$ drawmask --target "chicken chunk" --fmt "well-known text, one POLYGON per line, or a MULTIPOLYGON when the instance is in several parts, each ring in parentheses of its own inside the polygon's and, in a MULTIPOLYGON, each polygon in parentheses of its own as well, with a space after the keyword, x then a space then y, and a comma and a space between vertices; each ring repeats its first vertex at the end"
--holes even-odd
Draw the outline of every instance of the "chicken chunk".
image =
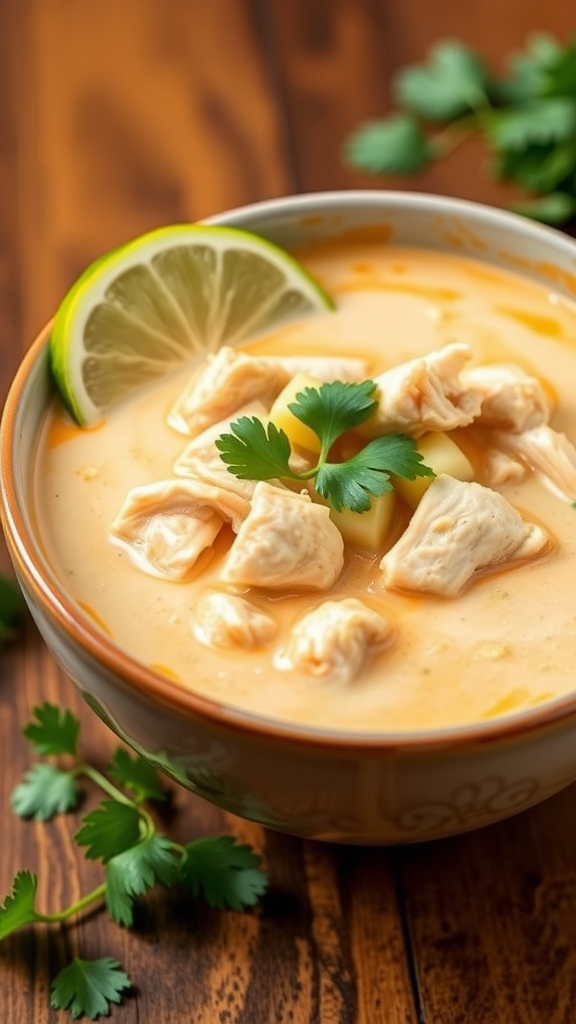
POLYGON ((510 457, 520 459, 534 471, 541 475, 548 484, 563 497, 571 501, 576 501, 576 448, 564 434, 556 431, 545 423, 532 429, 516 434, 500 431, 491 434, 491 441, 500 450, 510 457))
POLYGON ((270 356, 262 357, 263 361, 279 366, 287 372, 290 379, 298 373, 305 373, 323 382, 329 382, 337 380, 347 382, 356 382, 365 380, 368 373, 368 368, 366 359, 338 356, 270 356))
POLYGON ((494 364, 472 368, 463 372, 462 379, 463 384, 479 396, 481 407, 476 423, 514 432, 519 433, 549 421, 552 409, 552 404, 541 383, 537 378, 526 373, 519 366, 504 364, 494 364))
POLYGON ((168 422, 176 431, 194 437, 222 419, 231 417, 239 408, 256 399, 269 406, 290 378, 289 372, 273 362, 252 357, 238 350, 224 346, 214 355, 209 355, 206 361, 193 375, 188 385, 172 407, 168 416, 168 422))
POLYGON ((260 402, 252 402, 239 409, 232 417, 221 420, 193 438, 174 464, 173 471, 179 476, 199 478, 210 484, 233 491, 249 501, 254 493, 255 481, 239 479, 229 471, 214 442, 223 434, 230 432, 230 424, 240 416, 255 416, 262 420, 266 420, 266 407, 260 402))
POLYGON ((258 607, 243 597, 219 591, 214 591, 203 595, 195 609, 192 624, 193 633, 199 641, 208 646, 231 649, 232 648, 251 649, 265 644, 273 638, 277 630, 277 625, 273 616, 258 607))
POLYGON ((548 534, 540 527, 526 521, 499 493, 477 483, 462 482, 445 475, 439 475, 424 496, 402 537, 383 558, 380 564, 385 587, 431 593, 446 597, 456 597, 478 570, 502 565, 511 560, 527 559, 544 553, 551 543, 548 534))
POLYGON ((378 386, 378 408, 368 421, 365 429, 373 435, 401 432, 418 438, 428 431, 446 431, 469 425, 480 412, 481 404, 480 396, 473 390, 464 386, 459 379, 459 374, 472 355, 468 345, 453 343, 445 346, 439 350, 397 366, 374 378, 378 386))
POLYGON ((343 567, 343 542, 340 532, 331 520, 328 507, 312 502, 308 494, 277 487, 261 480, 255 488, 250 511, 233 544, 222 571, 222 580, 241 587, 250 586, 277 589, 295 588, 299 590, 326 590, 335 582, 343 567))
POLYGON ((111 527, 111 539, 125 549, 136 566, 151 575, 175 581, 184 580, 203 551, 212 545, 224 522, 230 522, 236 531, 249 511, 249 503, 240 496, 197 480, 167 480, 131 489, 111 527))
POLYGON ((485 484, 490 487, 497 489, 508 484, 517 483, 524 479, 528 475, 529 467, 518 458, 495 447, 484 448, 482 460, 482 473, 485 484))
POLYGON ((286 645, 275 657, 275 666, 282 670, 295 670, 337 685, 349 685, 359 674, 372 646, 388 643, 395 632, 392 624, 383 616, 370 608, 361 600, 354 598, 339 600, 327 600, 305 615, 294 627, 286 645))

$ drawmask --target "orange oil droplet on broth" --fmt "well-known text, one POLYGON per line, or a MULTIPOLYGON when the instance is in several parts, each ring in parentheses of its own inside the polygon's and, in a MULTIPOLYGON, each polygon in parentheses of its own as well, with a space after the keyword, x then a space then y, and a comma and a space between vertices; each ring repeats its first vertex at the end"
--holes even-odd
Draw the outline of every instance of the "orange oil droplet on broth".
POLYGON ((482 716, 484 718, 490 718, 498 716, 511 711, 519 709, 523 705, 528 703, 529 691, 524 687, 519 687, 514 689, 508 694, 489 708, 482 716))
POLYGON ((333 291, 336 295, 369 289, 373 291, 391 292, 418 296, 432 302, 454 302, 462 297, 462 293, 454 289, 439 287, 438 288, 414 283, 387 280, 381 277, 372 277, 366 278, 350 280, 335 285, 333 291))
POLYGON ((560 338, 564 337, 564 331, 561 323, 555 317, 549 317, 526 310, 516 309, 509 307, 499 305, 494 307, 496 312, 510 318, 527 327, 532 331, 540 335, 547 337, 560 338))
POLYGON ((380 248, 386 245, 391 241, 394 231, 393 226, 387 222, 379 224, 368 224, 346 229, 333 235, 310 241, 291 250, 293 256, 304 264, 315 259, 332 256, 340 251, 344 252, 349 250, 351 243, 380 248))
POLYGON ((149 668, 153 671, 173 681, 181 684, 183 681, 179 674, 169 667, 161 663, 150 663, 149 668))
POLYGON ((352 272, 359 275, 374 274, 375 269, 372 263, 366 262, 354 262, 351 267, 352 272))
POLYGON ((53 450, 61 445, 80 437, 86 430, 95 431, 101 429, 103 425, 103 421, 92 427, 87 428, 79 425, 63 414, 60 414, 53 417, 50 421, 48 429, 46 442, 48 449, 53 450))
POLYGON ((100 629, 110 637, 114 639, 114 635, 112 631, 106 623, 96 611, 87 603, 79 601, 79 605, 85 613, 87 615, 93 620, 100 629))

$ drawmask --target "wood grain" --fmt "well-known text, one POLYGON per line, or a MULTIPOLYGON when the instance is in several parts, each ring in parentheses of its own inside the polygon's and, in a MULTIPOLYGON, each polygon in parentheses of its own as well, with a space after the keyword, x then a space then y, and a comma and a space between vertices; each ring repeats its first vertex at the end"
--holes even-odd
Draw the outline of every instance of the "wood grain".
POLYGON ((574 1003, 576 983, 576 921, 573 912, 576 901, 576 871, 573 822, 576 809, 576 792, 573 786, 546 803, 510 821, 439 844, 406 850, 401 865, 422 1002, 431 1021, 453 1024, 465 1020, 472 1006, 475 1024, 520 1020, 525 1024, 566 1024, 575 1020, 574 1003))
MULTIPOLYGON (((495 65, 535 27, 567 37, 573 28, 573 10, 564 0, 549 0, 544 11, 532 0, 474 6, 452 0, 202 0, 119 0, 115 3, 90 0, 0 0, 0 403, 22 353, 82 267, 108 248, 163 223, 196 219, 235 205, 298 190, 382 185, 346 170, 340 158, 343 139, 358 123, 388 110, 390 76, 400 65, 419 59, 438 36, 460 37, 481 49, 495 65)), ((175 787, 166 825, 178 840, 229 830, 262 851, 271 875, 271 890, 255 914, 221 914, 183 903, 177 893, 155 893, 138 905, 135 930, 118 929, 101 911, 66 929, 24 931, 0 944, 0 1020, 13 1024, 61 1024, 68 1016, 48 1009, 50 980, 72 955, 117 957, 135 981, 135 991, 111 1017, 127 1024, 269 1024, 574 1024, 576 932, 575 788, 503 825, 442 843, 396 850, 349 849, 292 840, 233 818, 175 787)), ((35 705, 48 699, 80 714, 87 754, 103 766, 116 742, 74 694, 28 621, 22 639, 0 651, 0 895, 8 891, 15 871, 24 866, 40 872, 40 904, 51 910, 99 883, 99 866, 87 863, 69 841, 80 820, 77 814, 45 825, 20 822, 9 811, 9 794, 31 761, 20 730, 35 705)), ((500 203, 506 196, 486 179, 477 148, 472 147, 414 180, 388 183, 500 203)), ((88 792, 83 812, 96 798, 88 792)))

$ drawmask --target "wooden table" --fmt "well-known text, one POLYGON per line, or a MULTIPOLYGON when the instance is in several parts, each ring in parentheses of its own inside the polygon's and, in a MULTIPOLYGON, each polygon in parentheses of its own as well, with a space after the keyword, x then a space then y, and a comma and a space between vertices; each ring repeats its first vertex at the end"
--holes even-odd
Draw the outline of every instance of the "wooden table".
MULTIPOLYGON (((566 40, 574 28, 574 6, 566 0, 508 0, 474 5, 455 0, 0 0, 0 401, 26 347, 76 275, 93 257, 133 236, 164 223, 193 220, 235 205, 289 192, 373 185, 342 167, 341 140, 358 123, 388 109, 390 75, 401 65, 421 58, 430 44, 441 35, 459 38, 478 46, 495 65, 533 29, 548 29, 566 40)), ((173 834, 181 839, 227 830, 263 851, 271 877, 270 893, 257 913, 186 912, 171 895, 147 899, 133 932, 118 928, 101 912, 63 931, 29 930, 0 945, 0 1021, 10 1024, 43 1024, 70 1019, 48 1008, 50 979, 76 951, 86 958, 110 955, 120 960, 135 982, 135 993, 112 1012, 112 1020, 145 1024, 571 1024, 576 1020, 576 787, 540 806, 492 828, 434 844, 394 849, 337 848, 277 835, 230 817, 181 790, 174 792, 173 834)), ((0 895, 7 892, 18 867, 39 870, 42 905, 55 909, 99 881, 99 867, 85 862, 69 841, 78 821, 61 818, 46 826, 20 822, 8 810, 8 795, 30 762, 30 750, 19 732, 34 706, 48 698, 81 714, 88 752, 104 764, 115 741, 96 718, 85 712, 29 622, 22 639, 0 653, 0 895)), ((499 203, 506 197, 483 176, 480 150, 469 145, 459 155, 410 183, 411 187, 499 203)))

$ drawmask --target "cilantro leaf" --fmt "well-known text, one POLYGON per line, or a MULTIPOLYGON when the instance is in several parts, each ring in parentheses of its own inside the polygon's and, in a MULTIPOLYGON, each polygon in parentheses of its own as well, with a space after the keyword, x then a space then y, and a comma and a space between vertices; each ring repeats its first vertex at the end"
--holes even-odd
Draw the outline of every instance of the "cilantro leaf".
POLYGON ((255 905, 259 897, 267 890, 268 876, 260 867, 261 859, 249 846, 237 844, 232 835, 197 839, 186 845, 180 871, 182 882, 194 897, 202 893, 210 906, 222 909, 227 907, 238 910, 255 905))
POLYGON ((576 129, 576 97, 558 96, 537 98, 523 104, 505 108, 492 117, 490 131, 491 141, 497 148, 505 150, 525 149, 534 144, 539 145, 566 141, 572 139, 576 129))
POLYGON ((82 828, 74 835, 74 840, 78 845, 87 847, 85 855, 87 859, 100 859, 104 864, 120 853, 135 845, 141 838, 140 834, 141 814, 134 805, 114 800, 104 800, 97 809, 84 816, 82 828))
POLYGON ((36 764, 26 772, 22 782, 13 789, 11 796, 11 806, 14 813, 23 818, 33 817, 37 821, 48 821, 56 814, 66 813, 76 807, 79 795, 79 788, 74 775, 48 764, 36 764))
POLYGON ((244 416, 230 424, 231 434, 222 434, 215 443, 222 459, 228 467, 230 472, 240 479, 261 480, 293 476, 289 463, 291 451, 288 438, 284 431, 280 430, 271 422, 266 426, 255 417, 244 416))
POLYGON ((422 454, 418 451, 416 441, 411 437, 401 434, 389 434, 377 438, 370 442, 357 456, 363 464, 369 465, 389 472, 412 481, 418 477, 435 477, 434 471, 424 463, 422 454))
POLYGON ((547 69, 545 89, 545 93, 551 96, 570 95, 574 96, 576 92, 576 41, 560 50, 555 61, 551 61, 547 69))
POLYGON ((497 155, 494 167, 496 175, 503 180, 514 180, 529 192, 539 195, 564 187, 576 171, 576 138, 557 145, 533 146, 525 150, 517 151, 510 150, 497 155))
POLYGON ((375 439, 346 463, 336 464, 327 463, 320 468, 316 478, 316 490, 339 511, 344 507, 360 512, 368 511, 371 506, 371 497, 380 495, 394 488, 389 475, 391 473, 413 480, 418 476, 434 476, 433 470, 423 464, 423 458, 416 448, 416 441, 404 435, 388 435, 375 439))
POLYGON ((114 752, 108 771, 111 777, 118 783, 134 793, 136 801, 140 802, 147 799, 161 801, 166 800, 167 796, 159 777, 158 773, 150 761, 138 754, 131 755, 125 748, 119 747, 114 752))
POLYGON ((41 755, 77 754, 78 740, 80 729, 80 721, 68 711, 62 711, 57 707, 47 702, 33 710, 35 718, 22 730, 24 735, 41 755))
POLYGON ((432 471, 420 465, 422 457, 416 452, 414 441, 400 434, 371 441, 359 454, 342 463, 328 463, 327 459, 333 443, 344 434, 366 422, 378 405, 373 396, 377 386, 371 379, 361 382, 333 381, 320 386, 304 388, 288 406, 292 414, 317 434, 321 445, 317 466, 298 474, 289 468, 290 443, 286 434, 269 424, 267 428, 256 418, 243 417, 231 425, 238 436, 224 435, 216 441, 222 459, 239 479, 261 480, 281 476, 304 480, 316 478, 316 490, 338 511, 345 507, 358 512, 367 511, 370 506, 370 495, 379 495, 392 488, 389 478, 389 472, 412 479, 417 475, 433 475, 432 471))
MULTIPOLYGON (((368 511, 371 506, 371 499, 393 489, 389 474, 368 466, 363 467, 362 474, 350 470, 350 462, 338 464, 327 463, 320 468, 316 478, 315 487, 319 494, 323 496, 336 511, 347 508, 359 513, 368 511)), ((358 469, 357 456, 355 462, 358 469)))
POLYGON ((509 78, 497 84, 496 96, 500 101, 512 103, 531 99, 544 93, 548 81, 547 74, 561 56, 562 50, 557 40, 546 33, 536 33, 528 37, 526 50, 512 53, 509 58, 508 65, 510 72, 509 78))
POLYGON ((14 638, 18 631, 18 626, 25 608, 25 601, 17 585, 4 575, 0 574, 0 643, 14 638))
POLYGON ((322 384, 320 388, 307 387, 296 395, 296 400, 287 406, 293 415, 316 433, 321 442, 323 452, 327 452, 336 439, 348 430, 358 426, 366 421, 377 406, 377 402, 372 396, 377 386, 374 381, 367 380, 360 383, 355 383, 336 381, 322 384))
POLYGON ((18 872, 14 879, 11 895, 7 896, 0 910, 0 940, 4 939, 9 934, 26 925, 38 920, 39 916, 35 910, 35 901, 37 890, 38 880, 36 875, 28 871, 23 870, 18 872))
POLYGON ((400 106, 426 120, 441 123, 448 122, 468 112, 477 110, 487 104, 487 92, 489 88, 489 78, 483 62, 474 51, 456 41, 443 41, 430 50, 427 64, 405 67, 395 76, 394 87, 395 97, 400 106))
POLYGON ((517 212, 546 224, 559 225, 572 217, 576 216, 576 197, 563 192, 554 192, 541 197, 513 204, 513 209, 517 212))
POLYGON ((383 174, 392 175, 417 173, 425 168, 433 156, 433 150, 416 118, 408 113, 400 113, 381 120, 369 122, 362 125, 347 139, 344 149, 344 159, 350 166, 373 175, 383 174))
POLYGON ((74 1020, 85 1015, 91 1020, 109 1015, 112 1003, 117 1004, 122 1001, 122 992, 132 987, 129 976, 121 970, 119 962, 110 958, 88 961, 75 958, 72 963, 58 974, 52 983, 51 1006, 56 1009, 69 1009, 74 1020))
POLYGON ((134 896, 140 895, 149 889, 158 881, 170 886, 176 877, 178 864, 171 842, 164 837, 152 834, 134 846, 127 849, 110 859, 107 864, 106 875, 106 904, 113 919, 119 924, 129 927, 133 924, 132 902, 134 896))

